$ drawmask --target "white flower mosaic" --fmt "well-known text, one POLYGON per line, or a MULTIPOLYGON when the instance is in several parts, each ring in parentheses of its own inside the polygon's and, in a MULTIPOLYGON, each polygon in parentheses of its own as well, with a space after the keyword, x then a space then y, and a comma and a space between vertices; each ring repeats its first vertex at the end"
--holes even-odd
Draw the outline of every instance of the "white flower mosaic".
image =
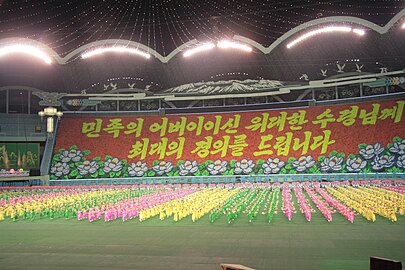
POLYGON ((67 175, 70 173, 70 168, 69 164, 61 162, 57 162, 52 168, 51 166, 50 173, 56 176, 57 177, 59 177, 67 175))
POLYGON ((326 172, 337 172, 342 170, 343 157, 333 156, 331 157, 325 157, 325 159, 321 162, 320 167, 321 171, 326 172))
POLYGON ((310 156, 302 156, 293 162, 292 165, 298 172, 302 172, 314 166, 315 165, 315 161, 313 157, 309 155, 310 156))
POLYGON ((392 154, 393 153, 400 155, 400 156, 405 155, 405 139, 403 139, 399 142, 395 142, 392 147, 389 148, 389 150, 392 154))
POLYGON ((255 165, 253 160, 249 160, 245 158, 240 161, 235 163, 234 173, 237 174, 249 174, 252 172, 255 165))
POLYGON ((148 166, 147 166, 146 162, 138 161, 138 162, 130 164, 127 170, 128 171, 128 175, 132 177, 137 176, 135 177, 140 177, 144 175, 147 171, 148 170, 148 166))
POLYGON ((80 175, 94 174, 99 168, 99 166, 97 162, 95 161, 89 161, 87 160, 82 163, 82 164, 77 167, 78 170, 80 175))
POLYGON ((266 162, 262 164, 262 166, 264 174, 276 174, 285 166, 285 162, 277 158, 271 159, 273 158, 268 158, 266 162))
POLYGON ((62 163, 67 163, 72 161, 73 162, 78 162, 82 160, 83 156, 83 155, 82 151, 75 149, 72 149, 68 150, 64 150, 61 155, 60 158, 62 163))
POLYGON ((199 168, 198 167, 198 163, 199 162, 195 161, 190 162, 192 161, 187 160, 182 164, 179 165, 179 173, 181 176, 185 176, 191 174, 193 174, 197 172, 199 168))
POLYGON ((106 173, 114 172, 118 172, 122 170, 123 167, 122 162, 122 161, 117 158, 110 158, 104 162, 104 166, 103 171, 106 173))
POLYGON ((359 150, 359 152, 364 158, 368 160, 371 159, 380 154, 384 151, 384 147, 379 143, 375 143, 374 145, 371 144, 366 146, 365 148, 359 150))
POLYGON ((171 171, 172 171, 173 167, 173 164, 171 162, 161 161, 156 165, 151 168, 156 172, 157 175, 162 175, 171 171))
POLYGON ((392 167, 395 163, 395 156, 389 156, 391 155, 383 154, 385 155, 377 156, 376 156, 372 162, 371 162, 373 170, 376 171, 378 171, 383 170, 383 169, 392 167))
POLYGON ((404 169, 405 169, 405 155, 403 155, 399 157, 398 158, 396 162, 397 167, 404 169))
POLYGON ((347 159, 346 164, 346 170, 349 172, 355 172, 355 173, 359 172, 367 166, 367 161, 364 160, 359 157, 353 157, 355 158, 351 158, 347 159))
POLYGON ((207 169, 211 175, 218 175, 224 173, 227 169, 228 162, 226 161, 222 161, 218 159, 213 164, 209 164, 207 165, 207 169))

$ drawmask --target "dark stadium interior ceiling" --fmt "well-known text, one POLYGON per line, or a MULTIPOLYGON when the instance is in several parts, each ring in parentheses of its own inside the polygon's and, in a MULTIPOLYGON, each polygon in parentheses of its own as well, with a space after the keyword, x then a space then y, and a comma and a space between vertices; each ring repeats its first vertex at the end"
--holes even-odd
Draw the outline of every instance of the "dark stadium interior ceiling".
MULTIPOLYGON (((348 16, 362 19, 384 27, 391 19, 405 8, 405 1, 342 0, 332 1, 283 1, 229 0, 225 1, 203 0, 118 0, 114 1, 94 0, 7 1, 0 0, 0 40, 10 38, 25 38, 41 42, 63 57, 78 48, 95 41, 113 39, 128 40, 145 45, 165 56, 186 42, 196 39, 201 43, 229 39, 236 35, 245 37, 267 47, 290 30, 312 20, 334 16, 348 16)), ((39 61, 22 55, 12 55, 0 59, 0 86, 15 85, 24 85, 48 91, 69 92, 79 92, 84 89, 103 92, 103 85, 120 81, 135 83, 136 89, 150 85, 150 89, 158 91, 193 82, 238 79, 255 79, 278 80, 286 82, 300 82, 304 79, 317 80, 325 78, 321 70, 327 70, 327 77, 338 74, 338 65, 346 64, 344 72, 355 72, 362 65, 361 72, 379 73, 382 67, 392 71, 405 68, 405 31, 402 26, 405 21, 404 16, 384 34, 362 27, 367 33, 361 37, 343 34, 327 34, 310 39, 291 49, 287 49, 284 42, 267 55, 253 47, 253 53, 214 50, 185 58, 179 54, 165 64, 153 57, 148 59, 120 54, 108 54, 89 59, 72 58, 66 65, 57 64, 45 65, 39 61)), ((356 25, 346 22, 338 25, 356 25)), ((324 26, 337 25, 329 22, 324 26)))

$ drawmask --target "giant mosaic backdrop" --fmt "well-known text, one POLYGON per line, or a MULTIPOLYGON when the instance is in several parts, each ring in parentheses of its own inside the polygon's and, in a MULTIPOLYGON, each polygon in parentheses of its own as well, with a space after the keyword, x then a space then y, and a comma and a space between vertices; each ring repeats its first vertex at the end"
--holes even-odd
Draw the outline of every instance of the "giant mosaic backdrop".
POLYGON ((306 108, 225 113, 158 116, 144 116, 64 117, 60 123, 50 174, 52 179, 175 176, 244 175, 289 174, 396 172, 405 172, 405 127, 404 112, 405 100, 386 101, 306 108))

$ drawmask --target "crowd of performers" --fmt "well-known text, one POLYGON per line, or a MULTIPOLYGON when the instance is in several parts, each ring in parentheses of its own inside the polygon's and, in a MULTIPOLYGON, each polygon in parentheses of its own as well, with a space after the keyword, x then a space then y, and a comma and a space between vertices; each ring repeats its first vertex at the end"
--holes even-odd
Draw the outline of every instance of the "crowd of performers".
POLYGON ((393 181, 388 180, 384 181, 374 181, 314 182, 254 183, 222 184, 144 185, 52 187, 9 187, 0 189, 0 221, 10 219, 14 221, 21 220, 28 220, 33 221, 44 218, 54 219, 58 218, 109 222, 118 219, 124 221, 137 219, 140 223, 156 216, 159 220, 171 219, 175 222, 188 218, 195 222, 207 215, 211 223, 221 218, 225 218, 229 224, 240 218, 245 218, 249 222, 253 222, 258 215, 263 215, 268 222, 272 222, 274 215, 279 214, 291 221, 297 215, 303 214, 307 221, 311 221, 313 214, 319 211, 328 222, 332 222, 334 215, 341 215, 351 223, 357 218, 362 218, 374 222, 378 216, 396 222, 399 215, 405 215, 405 181, 401 180, 393 181))

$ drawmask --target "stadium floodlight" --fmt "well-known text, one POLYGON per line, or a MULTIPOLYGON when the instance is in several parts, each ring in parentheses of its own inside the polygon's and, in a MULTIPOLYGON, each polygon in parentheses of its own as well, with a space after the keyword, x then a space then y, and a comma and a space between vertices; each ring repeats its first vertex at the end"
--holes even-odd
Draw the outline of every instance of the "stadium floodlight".
POLYGON ((206 43, 186 51, 187 52, 184 52, 183 56, 186 57, 192 56, 193 54, 212 49, 215 47, 215 44, 211 43, 206 43))
POLYGON ((91 51, 86 52, 81 55, 82 59, 86 59, 94 56, 99 55, 110 52, 122 53, 126 53, 138 55, 148 59, 152 56, 151 55, 145 52, 141 51, 136 48, 132 48, 123 46, 115 46, 111 47, 102 47, 90 50, 91 51))
POLYGON ((291 42, 285 47, 290 48, 291 48, 297 44, 307 39, 316 35, 327 33, 336 32, 342 32, 347 33, 352 32, 356 34, 361 36, 365 34, 365 31, 361 29, 352 29, 351 27, 345 26, 328 26, 326 27, 314 30, 304 34, 291 42))
POLYGON ((361 36, 365 35, 365 30, 361 29, 354 28, 356 29, 352 29, 352 32, 356 34, 361 36))
POLYGON ((30 45, 16 44, 14 45, 9 45, 1 47, 0 48, 0 57, 3 56, 13 53, 21 53, 28 54, 32 56, 36 57, 44 61, 45 63, 50 64, 52 63, 52 60, 50 56, 49 56, 38 48, 30 45))
POLYGON ((228 49, 229 48, 241 50, 248 52, 252 52, 252 48, 249 46, 245 44, 238 43, 226 40, 222 40, 217 43, 217 47, 220 48, 228 49))

